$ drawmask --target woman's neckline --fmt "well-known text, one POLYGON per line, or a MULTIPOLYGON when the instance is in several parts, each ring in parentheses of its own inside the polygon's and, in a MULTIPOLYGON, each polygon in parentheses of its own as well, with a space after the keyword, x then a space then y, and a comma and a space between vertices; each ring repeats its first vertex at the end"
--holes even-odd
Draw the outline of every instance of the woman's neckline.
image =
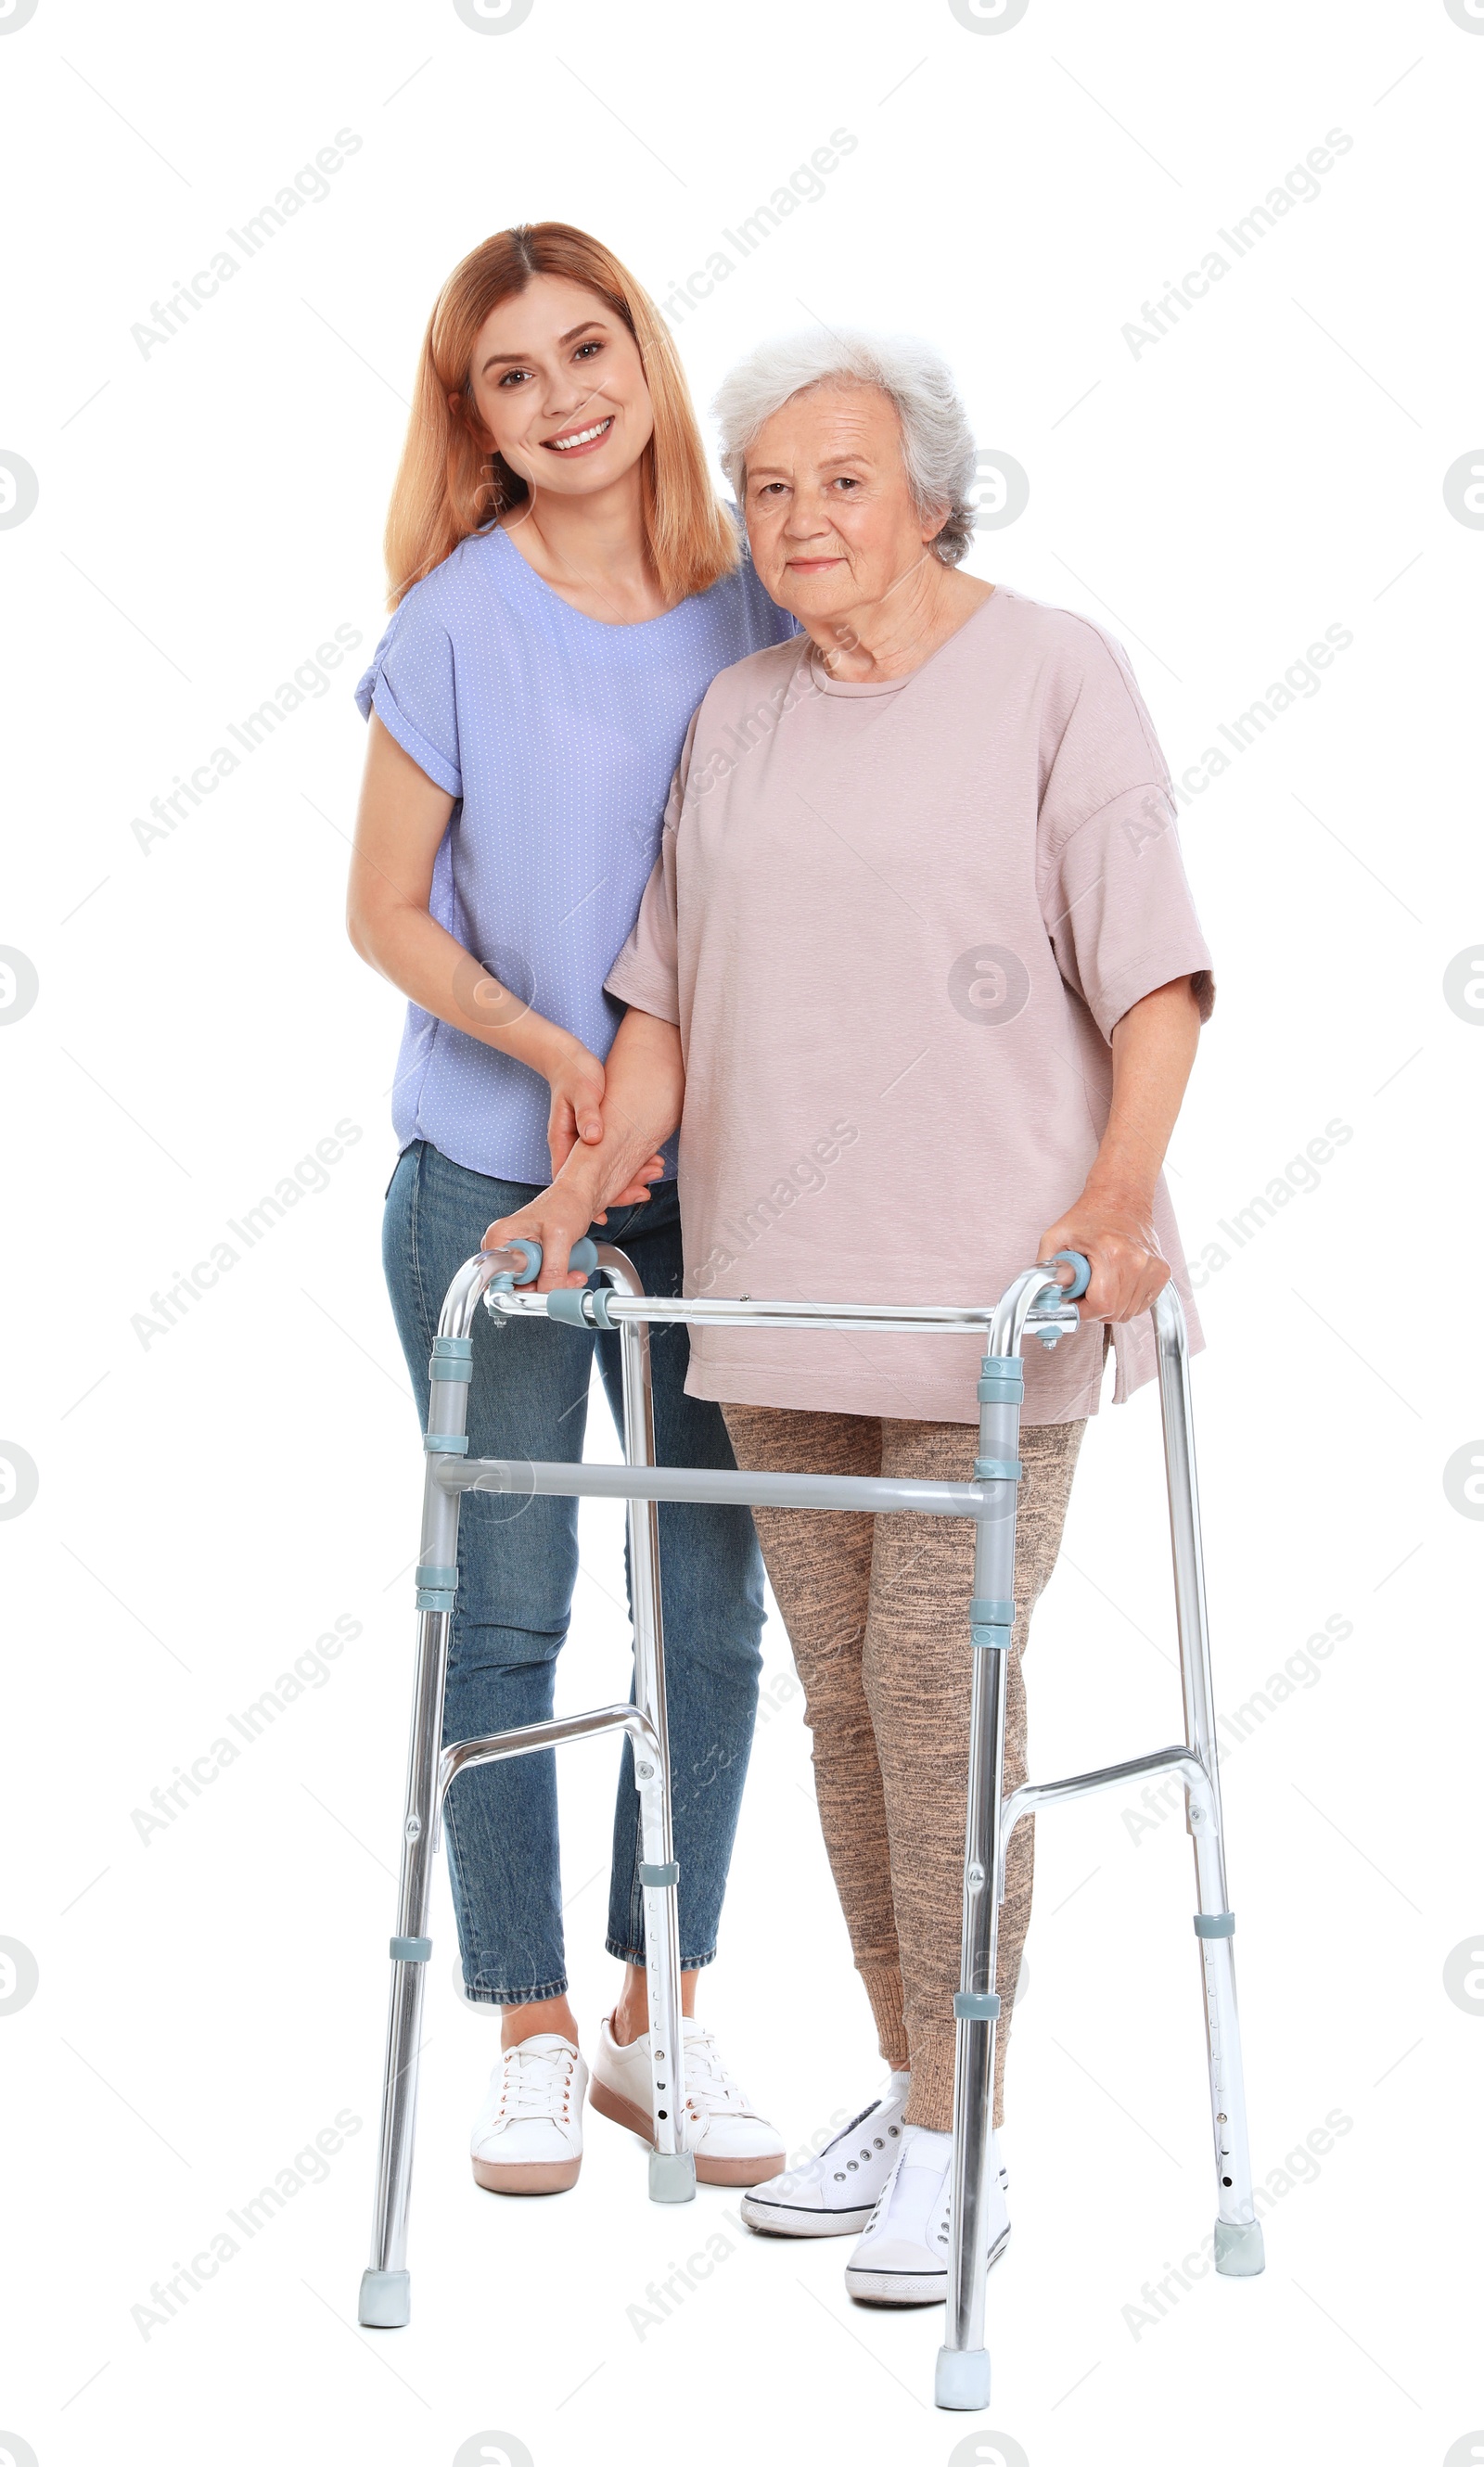
POLYGON ((507 534, 503 525, 495 523, 481 536, 502 539, 510 558, 535 590, 580 623, 591 625, 606 633, 635 634, 669 622, 686 604, 684 598, 654 617, 630 621, 611 621, 593 617, 585 611, 576 606, 540 575, 507 534))
POLYGON ((843 697, 871 697, 898 692, 926 672, 941 656, 969 633, 1002 598, 1011 596, 1001 584, 992 585, 988 598, 979 603, 924 661, 900 676, 868 681, 854 682, 833 677, 824 667, 819 648, 807 634, 802 638, 810 644, 809 666, 813 684, 822 693, 843 697))

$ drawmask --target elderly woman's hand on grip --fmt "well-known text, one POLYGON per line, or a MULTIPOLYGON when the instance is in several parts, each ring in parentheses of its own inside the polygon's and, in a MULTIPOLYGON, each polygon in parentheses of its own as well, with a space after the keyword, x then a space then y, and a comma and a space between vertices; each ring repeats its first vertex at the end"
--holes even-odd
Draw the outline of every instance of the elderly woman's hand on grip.
MULTIPOLYGON (((1126 1324, 1148 1310, 1171 1276, 1169 1265, 1160 1253, 1150 1204, 1146 1198, 1098 1193, 1089 1187, 1070 1211, 1041 1236, 1038 1262, 1050 1260, 1059 1251, 1075 1250, 1086 1255, 1092 1268, 1091 1282, 1079 1306, 1084 1318, 1126 1324)), ((1070 1283, 1073 1271, 1063 1263, 1058 1279, 1070 1283)))

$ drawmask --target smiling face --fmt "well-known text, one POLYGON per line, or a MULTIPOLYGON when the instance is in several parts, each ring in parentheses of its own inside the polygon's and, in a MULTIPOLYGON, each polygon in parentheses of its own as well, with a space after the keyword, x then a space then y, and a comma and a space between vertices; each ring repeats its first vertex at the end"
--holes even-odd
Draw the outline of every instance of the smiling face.
POLYGON ((628 328, 602 298, 574 282, 541 275, 491 312, 477 335, 469 367, 474 412, 500 457, 536 490, 579 496, 610 487, 634 468, 653 432, 653 411, 638 348, 628 328))
POLYGON ((914 509, 902 459, 899 419, 890 398, 876 386, 850 383, 816 387, 792 397, 764 424, 746 452, 744 512, 754 563, 768 594, 810 629, 828 629, 886 595, 923 563, 926 544, 943 525, 943 513, 922 517, 914 509))

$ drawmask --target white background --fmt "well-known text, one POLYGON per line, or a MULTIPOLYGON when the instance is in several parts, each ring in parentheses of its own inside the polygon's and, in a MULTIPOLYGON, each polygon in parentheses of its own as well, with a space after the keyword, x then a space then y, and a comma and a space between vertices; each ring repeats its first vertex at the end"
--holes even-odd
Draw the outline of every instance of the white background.
MULTIPOLYGON (((491 38, 446 1, 108 8, 70 0, 0 18, 9 367, 0 439, 39 479, 39 504, 0 537, 11 830, 1 941, 33 963, 39 995, 5 1019, 8 1333, 1 1435, 39 1469, 35 1501, 0 1531, 11 1615, 0 1934, 30 1951, 40 1983, 28 2002, 0 1965, 9 2358, 0 2456, 86 2461, 1387 2459, 1427 2466, 1484 2456, 1477 2267, 1478 1998, 1453 2001, 1443 1966, 1484 1919, 1477 1855, 1477 1566, 1484 1537, 1443 1489, 1455 1451, 1484 1450, 1472 1260, 1480 1013, 1445 1001, 1456 954, 1484 942, 1473 740, 1481 534, 1444 501, 1450 467, 1481 461, 1476 245, 1484 19, 1438 0, 1194 9, 1033 0, 1019 24, 960 24, 946 0, 543 1, 491 38), (370 2211, 422 1480, 410 1396, 380 1279, 378 1204, 393 1163, 387 1095, 401 1007, 343 936, 346 835, 364 744, 349 689, 381 628, 379 538, 419 339, 438 284, 477 239, 507 223, 558 215, 604 237, 658 296, 843 128, 858 143, 824 186, 676 328, 698 403, 743 347, 809 316, 908 328, 939 346, 960 376, 980 441, 1030 477, 1027 509, 977 537, 972 568, 1084 613, 1128 648, 1177 777, 1333 623, 1354 636, 1324 675, 1181 811, 1183 841, 1219 970, 1171 1184, 1191 1255, 1207 1258, 1197 1377, 1219 1697, 1229 1711, 1328 1620, 1350 1632, 1270 1709, 1225 1769, 1255 2164, 1270 2204, 1266 2275, 1230 2282, 1169 2276, 1213 2216, 1190 1856, 1176 1817, 1137 1833, 1115 1799, 1043 1821, 1027 1988, 1011 2051, 1013 2241, 993 2276, 994 2405, 982 2420, 939 2415, 928 2402, 942 2316, 858 2312, 845 2299, 842 2248, 763 2243, 704 2188, 694 2213, 651 2207, 641 2153, 596 2118, 580 2188, 520 2208, 476 2193, 465 2151, 496 2035, 451 1989, 453 1936, 440 1875, 412 2236, 415 2322, 398 2336, 354 2325, 370 2211), (145 852, 130 826, 341 624, 363 648, 168 839, 145 852), (129 331, 343 128, 360 137, 323 202, 308 205, 204 308, 147 355, 129 331), (174 1326, 144 1345, 130 1324, 341 1120, 359 1128, 325 1190, 308 1196, 174 1326), (329 1675, 199 1798, 142 1842, 132 1817, 340 1617, 359 1624, 329 1675), (344 2110, 361 2128, 306 2188, 171 2318, 148 2329, 131 2311, 344 2110), (1337 128, 1352 144, 1164 339, 1131 350, 1122 328, 1337 128), (1351 1131, 1240 1249, 1221 1222, 1336 1121, 1351 1131), (647 2323, 648 2287, 719 2235, 713 2275, 647 2323), (1332 2149, 1283 2166, 1326 2117, 1344 2119, 1332 2149)), ((703 1988, 735 2065, 791 2147, 869 2094, 878 2076, 817 1834, 799 1702, 776 1620, 720 1959, 703 1988)), ((1034 1770, 1039 1775, 1164 1744, 1178 1731, 1156 1410, 1152 1392, 1094 1425, 1030 1660, 1034 1770)), ((574 2002, 593 2028, 617 1979, 602 1948, 611 1756, 574 1751, 562 1775, 574 2002)), ((559 1701, 623 1692, 617 1511, 593 1510, 559 1701)), ((882 1193, 883 1220, 907 1228, 932 1196, 882 1193)))

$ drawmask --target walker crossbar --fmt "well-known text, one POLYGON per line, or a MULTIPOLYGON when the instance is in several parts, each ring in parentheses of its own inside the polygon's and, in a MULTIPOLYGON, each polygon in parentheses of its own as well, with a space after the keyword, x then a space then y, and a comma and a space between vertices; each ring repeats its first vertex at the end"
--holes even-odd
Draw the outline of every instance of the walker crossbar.
POLYGON ((963 1517, 981 1517, 997 1512, 990 1487, 903 1479, 727 1472, 721 1470, 615 1466, 445 1457, 432 1479, 448 1491, 646 1500, 737 1505, 765 1505, 861 1512, 909 1510, 963 1517))
POLYGON ((1188 1814, 1193 1830, 1208 1819, 1205 1768, 1187 1749, 1172 1748, 1108 1767, 1050 1782, 1023 1784, 1002 1800, 997 1878, 997 1901, 1002 1905, 1005 1899, 1005 1870, 1011 1838, 1018 1820, 1041 1808, 1111 1790, 1163 1773, 1177 1775, 1186 1784, 1188 1814))
MULTIPOLYGON (((445 1791, 458 1774, 473 1767, 504 1760, 622 1730, 646 1748, 656 1769, 663 1759, 659 1739, 649 1717, 633 1705, 616 1705, 571 1716, 522 1726, 506 1732, 454 1743, 444 1748, 438 1765, 437 1804, 440 1819, 445 1791)), ((434 1850, 438 1847, 436 1822, 434 1850)))
MULTIPOLYGON (((556 1317, 593 1326, 621 1325, 627 1322, 785 1328, 808 1327, 864 1332, 987 1334, 993 1326, 996 1306, 902 1305, 856 1302, 810 1303, 805 1301, 609 1297, 587 1290, 570 1290, 543 1296, 491 1290, 486 1308, 499 1321, 519 1317, 556 1317)), ((1033 1333, 1074 1333, 1081 1322, 1076 1310, 1062 1303, 1035 1308, 1026 1314, 1026 1330, 1033 1333)))
POLYGON ((1019 1274, 994 1306, 647 1298, 622 1252, 579 1245, 571 1264, 601 1276, 602 1286, 529 1292, 541 1265, 540 1246, 528 1240, 466 1262, 445 1297, 432 1363, 422 1551, 419 1646, 372 2261, 362 2282, 361 2322, 395 2327, 410 2318, 405 2249, 430 1865, 444 1796, 466 1769, 624 1729, 635 1741, 656 2125, 650 2186, 652 2199, 694 2197, 694 2157, 684 2148, 684 2084, 657 1551, 658 1501, 969 1516, 977 1523, 972 1601, 968 1607, 972 1670, 960 1988, 955 1998, 956 2051, 947 2341, 939 2354, 934 2394, 940 2408, 981 2410, 990 2401, 990 2359, 983 2343, 998 1921, 1009 1840, 1024 1815, 1163 1772, 1182 1781, 1193 1845, 1218 2195, 1214 2260, 1221 2275, 1255 2275, 1265 2264, 1251 2189, 1225 1872, 1184 1313, 1172 1282, 1153 1303, 1170 1515, 1186 1745, 1005 1794, 1005 1654, 1012 1643, 1023 1341, 1033 1335, 1049 1347, 1077 1329, 1091 1268, 1078 1253, 1058 1254, 1075 1272, 1063 1288, 1048 1260, 1019 1274), (983 1335, 977 1457, 970 1483, 656 1468, 649 1378, 648 1325, 674 1323, 983 1335), (635 1664, 634 1703, 441 1746, 445 1665, 455 1593, 460 1500, 479 1494, 621 1498, 628 1502, 635 1664), (528 1316, 619 1333, 622 1347, 626 1464, 617 1467, 467 1459, 465 1426, 473 1323, 481 1298, 495 1326, 528 1316))

